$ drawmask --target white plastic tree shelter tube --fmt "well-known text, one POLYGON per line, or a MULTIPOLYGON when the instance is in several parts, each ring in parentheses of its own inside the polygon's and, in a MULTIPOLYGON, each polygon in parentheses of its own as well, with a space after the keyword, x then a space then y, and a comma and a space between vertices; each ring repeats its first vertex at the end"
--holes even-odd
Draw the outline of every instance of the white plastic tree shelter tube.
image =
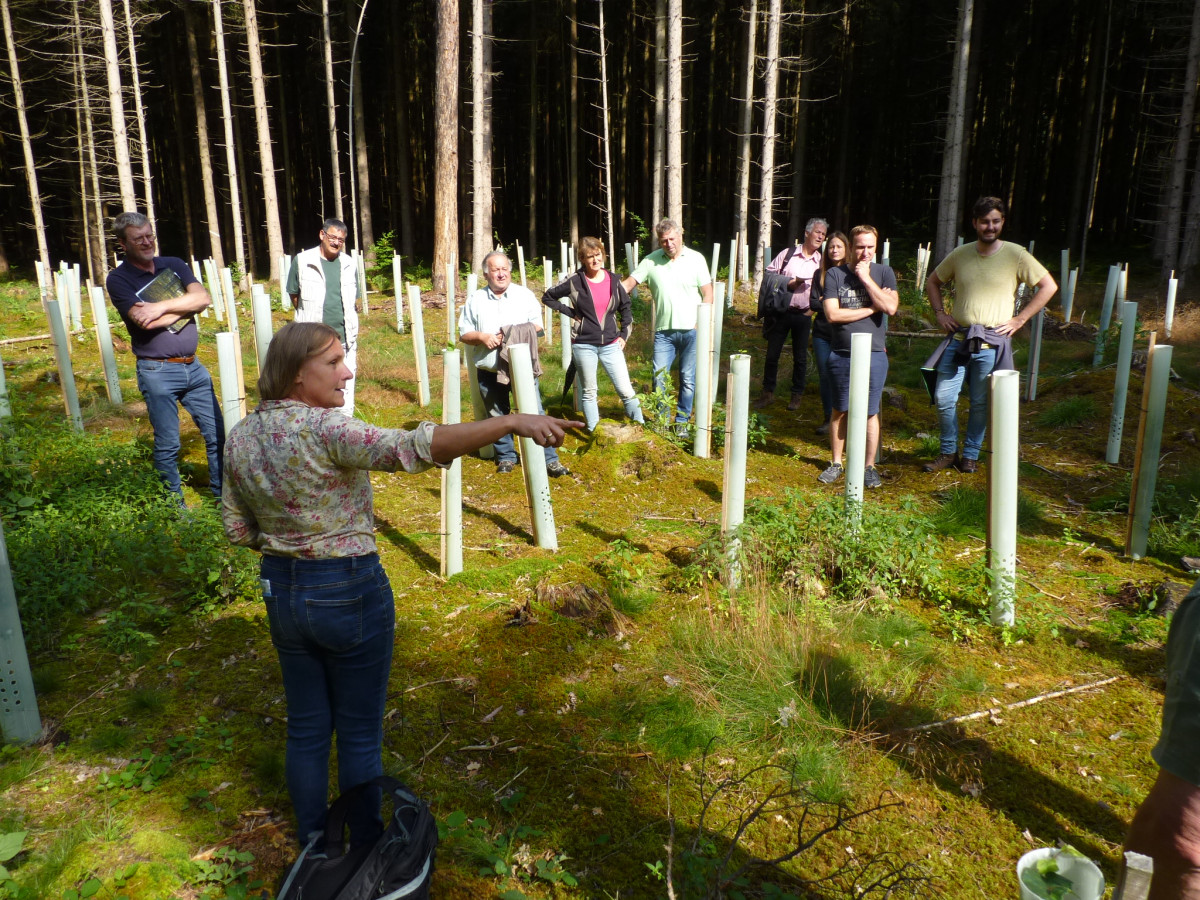
POLYGON ((1063 281, 1062 302, 1063 319, 1065 323, 1069 323, 1071 320, 1074 296, 1077 282, 1078 273, 1078 269, 1075 269, 1070 272, 1068 277, 1063 281))
POLYGON ((359 293, 362 300, 362 315, 365 319, 369 313, 369 295, 366 274, 365 259, 361 250, 357 250, 354 254, 359 293))
POLYGON ((1131 504, 1132 524, 1127 554, 1137 560, 1146 555, 1154 494, 1159 463, 1173 348, 1164 344, 1151 348, 1146 376, 1149 382, 1148 400, 1143 441, 1139 456, 1139 464, 1134 474, 1135 493, 1131 504))
POLYGON ((447 263, 445 272, 446 288, 447 344, 455 344, 457 339, 456 328, 456 318, 457 286, 455 269, 453 263, 447 263))
POLYGON ((259 375, 261 375, 266 362, 267 350, 274 333, 271 311, 270 300, 262 286, 255 283, 252 287, 252 303, 256 351, 259 375))
POLYGON ((1178 281, 1176 277, 1170 277, 1168 284, 1168 289, 1166 303, 1164 322, 1164 331, 1166 338, 1170 338, 1174 319, 1178 281))
POLYGON ((1137 304, 1125 301, 1121 303, 1121 329, 1113 396, 1113 407, 1110 422, 1110 430, 1106 454, 1106 463, 1117 464, 1120 454, 1127 401, 1127 396, 1137 315, 1137 304))
POLYGON ((861 507, 863 499, 867 428, 872 334, 852 334, 851 339, 851 352, 849 394, 845 450, 845 493, 847 513, 854 522, 861 521, 861 507))
POLYGON ((745 354, 731 355, 726 387, 726 428, 724 448, 724 477, 723 481, 721 530, 726 543, 726 585, 732 590, 740 585, 740 543, 734 534, 744 519, 750 380, 750 356, 745 354))
POLYGON ((0 684, 0 731, 5 741, 26 744, 36 740, 42 735, 42 727, 20 619, 11 566, 6 546, 2 522, 0 522, 0 653, 4 661, 4 677, 0 684))
POLYGON ((221 402, 226 434, 243 418, 242 405, 243 399, 239 392, 240 384, 237 375, 238 366, 236 348, 237 340, 236 335, 231 332, 221 332, 216 335, 221 394, 221 402))
POLYGON ((94 286, 90 293, 97 340, 104 370, 107 394, 110 402, 119 406, 123 401, 119 383, 118 372, 112 340, 111 330, 107 315, 107 303, 103 287, 94 286))
POLYGON ((80 272, 79 264, 75 264, 67 270, 66 277, 72 329, 78 332, 82 327, 82 312, 80 272))
POLYGON ((712 328, 711 305, 700 303, 697 317, 695 357, 696 365, 694 400, 695 423, 693 445, 693 453, 697 458, 706 459, 710 457, 712 410, 711 384, 712 380, 712 328))
POLYGON ((640 262, 640 241, 633 241, 633 258, 635 268, 640 262))
POLYGON ((63 395, 65 410, 75 430, 82 432, 84 429, 72 367, 66 329, 63 322, 61 308, 56 300, 46 300, 46 311, 52 332, 61 390, 63 395))
MULTIPOLYGON (((542 549, 558 550, 557 537, 550 494, 544 449, 531 438, 521 437, 522 466, 536 545, 542 549)), ((537 388, 533 373, 530 351, 527 344, 509 345, 509 354, 512 383, 518 412, 537 415, 538 407, 536 395, 537 388)))
POLYGON ((712 388, 711 395, 714 404, 719 390, 720 374, 719 362, 721 356, 723 337, 723 325, 725 306, 724 300, 726 288, 724 282, 714 282, 713 288, 714 294, 712 308, 714 326, 713 337, 713 367, 712 388))
MULTIPOLYGON (((526 278, 525 262, 523 249, 518 241, 516 247, 518 262, 520 282, 523 287, 527 287, 526 278)), ((468 296, 474 292, 468 288, 468 296)))
POLYGON ((246 416, 246 411, 243 352, 237 306, 234 296, 234 290, 230 267, 225 267, 221 272, 221 280, 227 295, 227 305, 226 310, 228 321, 229 330, 234 336, 234 351, 236 355, 236 376, 238 385, 237 394, 239 401, 239 418, 246 416))
POLYGON ((205 285, 210 297, 211 304, 218 322, 222 322, 226 319, 224 299, 220 281, 214 262, 211 258, 200 261, 205 273, 205 285))
MULTIPOLYGON (((448 578, 463 571, 462 511, 462 458, 456 458, 449 467, 441 470, 441 576, 448 578)), ((456 375, 460 372, 459 349, 447 349, 442 352, 444 377, 443 384, 443 424, 449 425, 461 423, 461 380, 456 375)))
POLYGON ((1044 327, 1044 309, 1038 312, 1034 317, 1031 324, 1031 332, 1029 358, 1029 371, 1027 389, 1027 400, 1032 403, 1037 397, 1039 367, 1044 327))
POLYGON ((43 300, 47 297, 48 291, 46 276, 46 271, 40 259, 34 260, 36 275, 39 287, 39 294, 43 300))
POLYGON ((631 275, 634 269, 632 244, 626 241, 625 246, 625 252, 628 271, 631 275))
MULTIPOLYGON (((476 366, 477 355, 481 349, 469 344, 464 344, 465 365, 468 375, 469 392, 471 400, 474 420, 479 422, 487 417, 487 411, 479 389, 478 376, 478 370, 476 366)), ((494 459, 494 446, 489 444, 479 449, 478 453, 481 459, 494 459)))
POLYGON ((730 241, 730 261, 727 275, 726 288, 726 307, 732 309, 735 290, 736 268, 735 264, 737 257, 737 239, 736 236, 730 241))
POLYGON ((402 280, 401 256, 394 255, 392 262, 393 285, 396 309, 396 329, 398 334, 403 334, 405 330, 404 321, 404 286, 402 280))
POLYGON ((560 241, 560 271, 565 271, 568 267, 568 245, 566 241, 560 241))
POLYGON ((710 263, 710 280, 715 282, 718 268, 721 246, 719 242, 715 242, 713 246, 713 251, 710 263))
POLYGON ((1102 362, 1105 344, 1106 333, 1110 323, 1113 307, 1120 278, 1121 267, 1117 265, 1111 265, 1109 271, 1097 331, 1093 361, 1093 367, 1099 366, 1102 362))
POLYGON ((418 378, 418 406, 423 407, 429 406, 430 394, 429 375, 424 336, 423 319, 423 309, 420 297, 420 287, 415 284, 409 284, 408 287, 413 346, 418 378))
POLYGON ((3 368, 3 362, 0 358, 0 419, 11 417, 12 413, 11 405, 9 400, 3 368))
POLYGON ((1019 436, 1019 372, 1015 370, 998 370, 990 376, 989 436, 991 440, 992 458, 989 470, 988 534, 989 566, 991 574, 991 622, 995 625, 1013 625, 1015 618, 1017 513, 1019 436))

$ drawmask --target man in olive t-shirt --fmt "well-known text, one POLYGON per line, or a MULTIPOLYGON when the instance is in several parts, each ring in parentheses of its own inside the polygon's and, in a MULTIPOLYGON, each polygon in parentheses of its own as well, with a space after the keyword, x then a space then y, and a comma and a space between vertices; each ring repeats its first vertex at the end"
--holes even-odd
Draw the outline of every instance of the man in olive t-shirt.
POLYGON ((937 472, 957 463, 962 472, 975 472, 986 433, 989 404, 987 379, 995 367, 998 357, 1011 355, 1011 337, 1043 308, 1057 290, 1057 284, 1042 265, 1020 245, 1000 241, 1007 205, 998 197, 980 197, 973 208, 973 221, 978 240, 953 250, 928 277, 926 289, 939 325, 951 338, 937 365, 936 401, 940 426, 940 456, 924 466, 926 472, 937 472), (969 412, 961 460, 957 457, 958 445, 957 403, 964 381, 969 383, 969 412), (1014 314, 1014 297, 1020 283, 1036 285, 1034 295, 1019 313, 1014 314), (980 326, 983 335, 977 349, 969 349, 963 343, 971 326, 980 326), (941 287, 952 280, 956 288, 952 314, 946 308, 941 287))

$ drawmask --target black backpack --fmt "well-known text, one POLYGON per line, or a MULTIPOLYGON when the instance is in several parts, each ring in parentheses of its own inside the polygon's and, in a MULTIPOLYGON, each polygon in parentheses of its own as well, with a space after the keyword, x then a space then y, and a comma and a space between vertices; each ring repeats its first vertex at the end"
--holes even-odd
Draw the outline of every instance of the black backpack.
POLYGON ((338 798, 329 810, 324 833, 313 837, 290 869, 276 900, 427 900, 438 838, 436 823, 427 804, 394 778, 381 776, 351 789, 338 798), (383 833, 375 843, 345 851, 345 823, 350 806, 365 790, 378 786, 392 802, 392 815, 383 833), (324 853, 315 853, 315 847, 323 837, 325 844, 324 853))
POLYGON ((791 277, 782 273, 797 250, 797 246, 792 246, 784 260, 780 273, 765 272, 758 292, 758 307, 757 316, 761 319, 771 318, 786 313, 790 306, 793 292, 787 287, 791 277))

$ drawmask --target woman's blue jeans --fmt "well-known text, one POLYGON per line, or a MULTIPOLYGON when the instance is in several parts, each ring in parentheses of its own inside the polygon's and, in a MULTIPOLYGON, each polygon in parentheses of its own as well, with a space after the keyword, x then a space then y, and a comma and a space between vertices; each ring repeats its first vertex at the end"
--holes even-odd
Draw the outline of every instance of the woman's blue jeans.
MULTIPOLYGON (((329 764, 333 732, 337 732, 339 789, 340 793, 382 774, 383 714, 393 649, 395 613, 392 589, 377 554, 358 557, 307 559, 263 555, 260 571, 271 635, 280 662, 287 702, 286 780, 297 819, 297 834, 303 844, 312 832, 323 830, 328 804, 329 764)), ((352 847, 374 839, 381 833, 380 794, 376 789, 349 817, 352 847)))
POLYGON ((819 379, 819 390, 825 421, 830 421, 833 407, 833 386, 831 377, 828 371, 828 362, 832 349, 830 342, 814 332, 812 336, 812 345, 815 363, 819 379))
POLYGON ((632 386, 623 350, 614 342, 604 346, 576 343, 572 343, 572 354, 581 384, 581 405, 589 431, 594 429, 600 418, 597 399, 598 389, 598 366, 603 366, 623 404, 626 415, 634 421, 642 422, 643 418, 640 403, 632 386))

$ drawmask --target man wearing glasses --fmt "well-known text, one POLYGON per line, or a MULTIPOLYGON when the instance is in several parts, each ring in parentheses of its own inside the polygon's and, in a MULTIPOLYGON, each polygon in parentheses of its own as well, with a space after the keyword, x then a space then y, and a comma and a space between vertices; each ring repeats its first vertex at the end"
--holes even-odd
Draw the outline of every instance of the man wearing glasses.
MULTIPOLYGON (((319 235, 319 246, 298 253, 290 269, 286 289, 295 308, 295 322, 322 322, 335 330, 342 342, 345 353, 345 363, 352 373, 356 373, 356 353, 358 330, 358 278, 354 259, 342 251, 347 234, 347 226, 336 218, 325 219, 319 235)), ((354 379, 345 386, 342 413, 353 416, 354 398, 354 379)))
POLYGON ((147 414, 154 433, 153 464, 166 486, 183 505, 178 459, 180 443, 178 405, 182 405, 192 416, 206 444, 210 487, 215 497, 221 497, 224 433, 223 419, 208 370, 197 360, 198 330, 193 316, 210 305, 210 296, 181 258, 155 256, 155 237, 150 221, 138 212, 123 212, 115 218, 112 231, 126 259, 108 275, 106 286, 110 298, 128 328, 135 358, 137 383, 147 407, 147 414))

